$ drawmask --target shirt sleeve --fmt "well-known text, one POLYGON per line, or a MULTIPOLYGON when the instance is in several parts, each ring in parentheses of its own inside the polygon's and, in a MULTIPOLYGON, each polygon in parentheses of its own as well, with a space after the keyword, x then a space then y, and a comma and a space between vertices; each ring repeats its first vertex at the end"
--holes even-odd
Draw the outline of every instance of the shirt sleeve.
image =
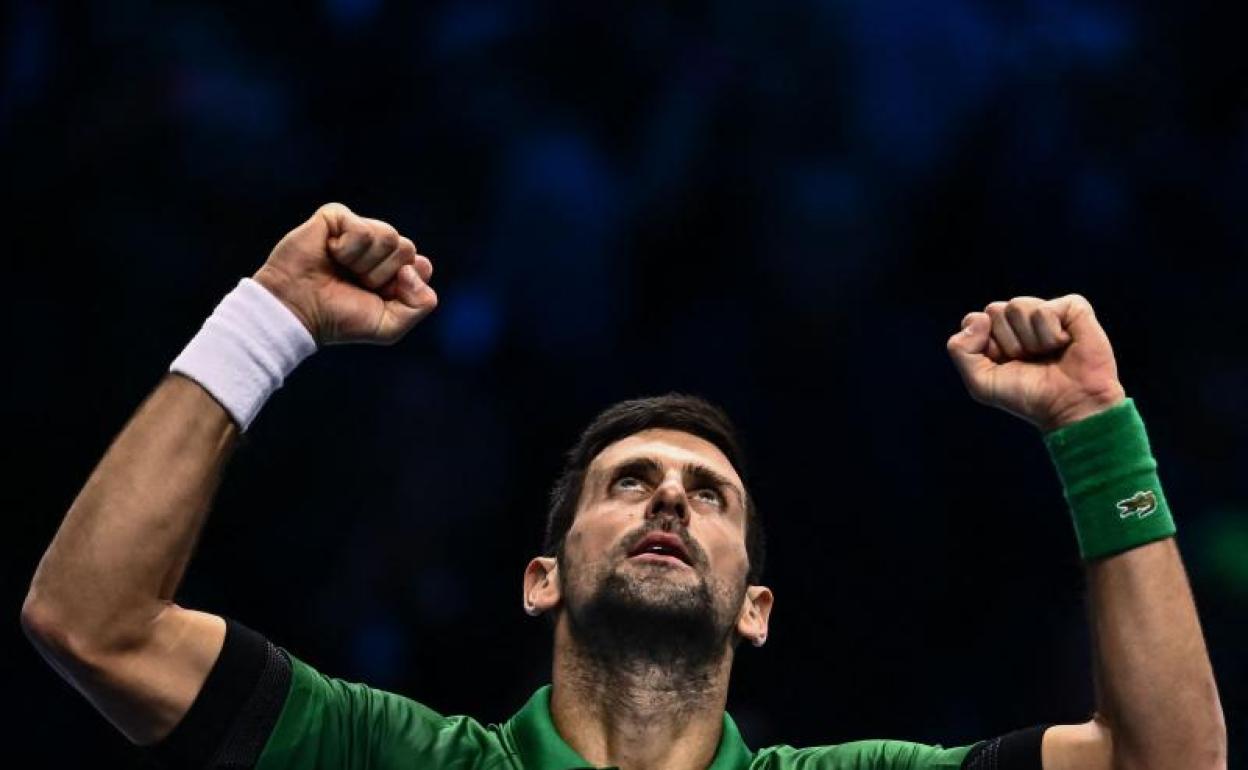
POLYGON ((963 761, 975 746, 947 747, 896 740, 869 739, 824 746, 798 748, 779 746, 761 752, 754 766, 759 770, 788 770, 795 767, 804 770, 961 770, 963 761))
POLYGON ((1044 733, 1051 724, 1034 726, 1011 732, 999 737, 976 744, 968 754, 961 766, 962 770, 1043 770, 1042 765, 1041 746, 1044 733))
POLYGON ((452 764, 469 768, 501 751, 496 739, 476 721, 466 717, 447 717, 403 696, 324 675, 240 623, 227 619, 227 631, 221 654, 187 715, 166 739, 151 749, 157 764, 164 767, 231 770, 249 770, 390 768, 452 764))
POLYGON ((285 701, 291 684, 292 668, 289 658, 264 637, 234 620, 227 618, 223 646, 198 695, 183 719, 166 738, 148 749, 155 765, 172 768, 252 768, 271 734, 285 701))
POLYGON ((763 751, 755 767, 776 770, 791 768, 808 768, 822 770, 1041 770, 1040 740, 1047 725, 1040 725, 970 745, 954 747, 894 740, 871 739, 819 747, 799 748, 781 746, 763 751))

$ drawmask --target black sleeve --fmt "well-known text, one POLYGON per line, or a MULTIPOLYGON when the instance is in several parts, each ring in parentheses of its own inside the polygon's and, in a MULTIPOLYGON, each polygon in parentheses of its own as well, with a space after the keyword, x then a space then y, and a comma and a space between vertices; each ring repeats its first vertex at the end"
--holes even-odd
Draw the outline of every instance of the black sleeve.
POLYGON ((287 697, 291 680, 291 664, 285 653, 255 631, 227 618, 223 647, 200 692, 183 719, 166 738, 147 749, 156 767, 234 770, 253 768, 268 740, 287 697))
POLYGON ((1050 725, 1038 725, 1011 732, 977 744, 964 759, 961 766, 962 770, 1042 770, 1041 744, 1044 733, 1050 725))

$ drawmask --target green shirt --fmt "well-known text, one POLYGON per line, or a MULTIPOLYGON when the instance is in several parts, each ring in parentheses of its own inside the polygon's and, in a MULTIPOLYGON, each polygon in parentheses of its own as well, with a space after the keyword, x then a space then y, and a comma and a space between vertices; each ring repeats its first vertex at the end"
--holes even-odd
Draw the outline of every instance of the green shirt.
MULTIPOLYGON (((444 716, 406 697, 325 676, 291 655, 291 686, 277 721, 256 765, 257 770, 373 768, 377 770, 424 768, 453 768, 457 770, 567 770, 592 767, 560 737, 549 714, 549 685, 538 690, 518 713, 501 725, 483 725, 467 716, 444 716)), ((745 744, 730 716, 725 712, 720 742, 710 770, 916 770, 958 768, 973 746, 953 748, 890 740, 869 740, 801 749, 781 745, 752 752, 745 744)))

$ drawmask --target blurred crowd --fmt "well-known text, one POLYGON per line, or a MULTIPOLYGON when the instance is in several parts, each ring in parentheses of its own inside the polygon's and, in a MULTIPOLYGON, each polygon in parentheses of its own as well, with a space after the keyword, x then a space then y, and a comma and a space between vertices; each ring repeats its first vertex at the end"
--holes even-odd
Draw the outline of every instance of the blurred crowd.
POLYGON ((12 600, 0 671, 26 701, 21 727, 58 767, 87 757, 138 762, 137 754, 20 638, 17 609, 39 557, 94 462, 215 303, 286 232, 330 199, 394 224, 434 261, 440 309, 396 347, 326 349, 309 360, 262 413, 232 465, 178 602, 235 617, 328 673, 405 693, 441 711, 501 721, 548 675, 549 629, 520 612, 520 571, 540 546, 548 487, 577 432, 597 411, 622 398, 680 390, 720 402, 744 429, 754 488, 770 536, 768 582, 778 595, 771 641, 760 651, 741 649, 730 707, 750 745, 827 743, 881 736, 958 746, 1034 723, 1086 720, 1093 706, 1083 576, 1059 486, 1034 428, 969 401, 943 347, 965 313, 1016 295, 1087 295, 1115 345, 1121 377, 1148 424, 1221 688, 1234 757, 1245 753, 1248 669, 1248 355, 1242 306, 1248 287, 1248 71, 1230 6, 1050 0, 600 4, 327 0, 318 4, 50 3, 6 2, 0 27, 0 183, 7 199, 7 423, 14 432, 5 478, 4 596, 12 600))

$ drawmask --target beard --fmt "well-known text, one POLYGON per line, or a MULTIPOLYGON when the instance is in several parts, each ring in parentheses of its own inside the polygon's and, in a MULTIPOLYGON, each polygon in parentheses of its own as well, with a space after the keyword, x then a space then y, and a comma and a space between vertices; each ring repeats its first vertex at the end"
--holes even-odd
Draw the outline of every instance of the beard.
MULTIPOLYGON (((708 578, 700 566, 706 563, 700 548, 689 537, 683 537, 697 573, 697 582, 671 580, 665 566, 629 565, 625 557, 614 561, 616 566, 603 574, 581 576, 581 568, 560 556, 560 569, 568 589, 590 583, 588 597, 574 597, 575 590, 569 590, 564 598, 569 632, 582 654, 607 670, 633 670, 657 667, 675 674, 695 675, 714 666, 729 652, 746 586, 742 583, 738 591, 708 578)), ((647 528, 629 539, 636 542, 651 530, 647 528)))

